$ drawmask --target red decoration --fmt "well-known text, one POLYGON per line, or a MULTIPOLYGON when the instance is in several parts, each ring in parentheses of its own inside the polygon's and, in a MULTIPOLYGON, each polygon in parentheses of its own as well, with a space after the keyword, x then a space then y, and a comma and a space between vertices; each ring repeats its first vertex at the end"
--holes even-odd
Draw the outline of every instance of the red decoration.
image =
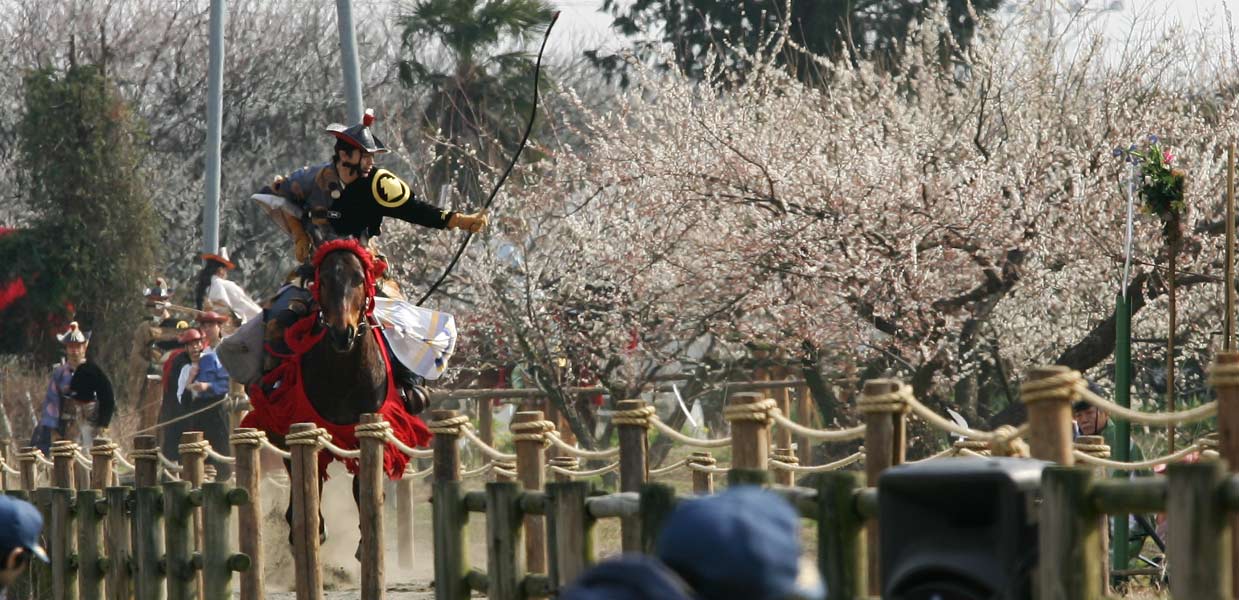
POLYGON ((318 270, 324 258, 332 252, 343 250, 349 251, 358 257, 366 274, 366 297, 370 299, 366 314, 372 314, 376 280, 382 276, 388 266, 386 262, 374 260, 371 255, 355 238, 344 238, 329 241, 321 245, 316 251, 312 261, 315 271, 315 281, 309 286, 315 302, 319 302, 319 277, 318 270))
MULTIPOLYGON (((285 339, 291 351, 273 371, 265 376, 262 383, 250 386, 249 393, 252 409, 242 420, 241 426, 257 428, 270 434, 286 436, 291 424, 301 422, 312 422, 328 431, 334 444, 345 449, 357 449, 359 445, 353 425, 340 425, 329 422, 318 414, 306 395, 301 374, 300 357, 325 336, 325 330, 314 332, 317 315, 310 315, 293 324, 285 333, 285 339), (268 388, 279 382, 270 394, 264 393, 264 385, 268 388)), ((391 425, 393 435, 403 443, 411 447, 428 447, 432 434, 421 419, 407 412, 394 384, 390 364, 385 361, 387 384, 386 398, 377 412, 391 425)), ((384 470, 389 478, 395 480, 402 477, 409 458, 394 445, 389 443, 384 450, 384 470)), ((350 473, 357 473, 358 463, 357 459, 339 459, 329 452, 319 452, 319 475, 325 480, 327 466, 334 460, 343 461, 350 473)), ((380 346, 380 354, 386 356, 385 343, 379 330, 371 330, 380 346)))
POLYGON ((375 119, 375 115, 373 109, 368 108, 365 112, 363 118, 362 126, 369 127, 374 123, 375 119))

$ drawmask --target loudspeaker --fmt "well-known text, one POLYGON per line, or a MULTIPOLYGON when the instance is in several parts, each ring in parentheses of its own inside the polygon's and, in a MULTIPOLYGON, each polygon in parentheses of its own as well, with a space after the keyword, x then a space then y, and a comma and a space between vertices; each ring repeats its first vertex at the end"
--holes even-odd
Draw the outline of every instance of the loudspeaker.
POLYGON ((879 497, 880 565, 882 597, 887 600, 1031 600, 1038 550, 1037 501, 1042 469, 1050 463, 1018 458, 948 458, 903 465, 886 470, 878 479, 879 497))

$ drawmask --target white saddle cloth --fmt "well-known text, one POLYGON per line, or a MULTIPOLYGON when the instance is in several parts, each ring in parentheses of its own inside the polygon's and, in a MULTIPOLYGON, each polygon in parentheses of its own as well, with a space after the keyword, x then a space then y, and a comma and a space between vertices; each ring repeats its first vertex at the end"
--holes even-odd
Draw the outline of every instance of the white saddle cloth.
POLYGON ((419 307, 405 301, 376 297, 374 315, 384 327, 385 338, 398 359, 413 372, 429 380, 438 379, 445 371, 456 346, 457 334, 454 318, 451 314, 419 307))

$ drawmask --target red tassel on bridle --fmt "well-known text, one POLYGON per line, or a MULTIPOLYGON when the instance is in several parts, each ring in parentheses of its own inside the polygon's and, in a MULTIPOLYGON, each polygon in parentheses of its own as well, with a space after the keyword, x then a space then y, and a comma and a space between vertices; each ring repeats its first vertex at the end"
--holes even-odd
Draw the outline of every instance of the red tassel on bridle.
POLYGON ((366 279, 365 286, 365 292, 367 300, 365 315, 370 317, 373 313, 377 279, 382 276, 388 266, 386 262, 374 259, 370 252, 354 238, 343 238, 326 242, 319 246, 311 262, 315 269, 315 278, 310 288, 314 301, 322 306, 319 298, 320 280, 320 268, 322 262, 328 254, 338 251, 348 251, 354 254, 362 264, 366 279))

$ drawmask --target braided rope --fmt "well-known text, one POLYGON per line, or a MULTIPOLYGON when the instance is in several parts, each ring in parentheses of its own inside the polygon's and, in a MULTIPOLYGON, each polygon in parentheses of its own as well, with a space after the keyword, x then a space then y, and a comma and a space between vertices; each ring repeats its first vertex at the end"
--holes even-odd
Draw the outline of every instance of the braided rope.
POLYGON ((119 445, 113 442, 108 442, 106 443, 96 443, 89 448, 90 455, 95 456, 113 456, 120 447, 119 445))
POLYGON ((1149 413, 1124 407, 1098 396, 1089 390, 1085 381, 1081 378, 1077 386, 1077 390, 1081 398, 1090 404, 1111 414, 1135 423, 1163 426, 1197 422, 1215 415, 1217 411, 1217 404, 1216 400, 1188 410, 1165 413, 1149 413))
POLYGON ((55 466, 52 462, 45 457, 41 450, 37 448, 31 448, 26 451, 19 451, 16 455, 19 461, 23 458, 32 460, 36 465, 46 467, 55 466))
POLYGON ((675 462, 675 463, 656 469, 650 470, 648 474, 652 477, 665 475, 684 467, 688 464, 688 459, 686 458, 675 462))
POLYGON ((71 441, 63 441, 55 441, 51 447, 51 455, 53 458, 64 457, 73 457, 80 449, 78 445, 71 441))
POLYGON ((903 464, 912 464, 952 457, 956 456, 959 451, 958 447, 954 445, 932 455, 915 460, 907 461, 903 464))
POLYGON ((387 442, 396 446, 398 450, 407 456, 414 458, 431 458, 434 454, 433 450, 429 449, 419 449, 408 446, 396 437, 389 427, 385 435, 387 442))
POLYGON ((553 422, 546 420, 536 420, 538 421, 518 422, 514 422, 510 424, 509 428, 512 433, 512 442, 529 441, 533 441, 541 444, 545 447, 549 446, 551 442, 547 439, 547 432, 551 432, 555 430, 555 426, 553 422))
POLYGON ((704 448, 709 448, 724 447, 730 445, 732 439, 730 436, 722 438, 713 439, 693 438, 682 433, 663 422, 655 415, 650 419, 650 423, 663 434, 685 445, 704 448))
POLYGON ((483 440, 477 437, 469 427, 463 427, 459 430, 464 438, 468 440, 484 454, 494 460, 505 461, 515 461, 517 457, 513 454, 504 453, 490 446, 483 440))
POLYGON ((960 456, 978 458, 988 458, 988 454, 982 454, 966 448, 959 448, 958 452, 960 456))
POLYGON ((320 442, 320 448, 325 449, 332 454, 338 457, 348 459, 360 459, 361 453, 360 449, 348 450, 335 445, 331 440, 331 435, 322 429, 323 433, 320 442))
POLYGON ((279 456, 283 459, 291 459, 293 455, 289 451, 281 449, 264 436, 259 438, 260 446, 261 448, 271 452, 279 456))
POLYGON ((194 442, 182 443, 178 445, 178 450, 180 454, 205 454, 205 450, 210 447, 210 442, 206 440, 202 440, 194 442))
POLYGON ((180 473, 183 471, 183 467, 178 463, 168 458, 160 451, 156 449, 156 454, 160 462, 166 470, 175 473, 180 473))
POLYGON ((391 426, 386 420, 380 420, 375 422, 358 424, 354 427, 355 436, 359 438, 372 438, 386 440, 388 436, 392 431, 391 426))
POLYGON ((468 415, 459 415, 438 421, 433 421, 428 424, 428 428, 433 434, 440 435, 454 435, 458 436, 462 434, 462 430, 469 428, 470 424, 468 415))
POLYGON ((492 470, 495 473, 510 479, 514 479, 518 476, 515 470, 503 469, 495 465, 492 470))
MULTIPOLYGON (((221 463, 228 464, 236 464, 236 458, 231 456, 225 455, 218 452, 212 447, 209 445, 204 449, 206 454, 209 458, 221 463)), ((210 468, 211 464, 206 466, 210 468)))
POLYGON ((789 430, 795 435, 817 441, 842 441, 855 439, 863 437, 865 433, 865 424, 841 430, 826 430, 807 427, 796 423, 782 414, 777 407, 772 412, 773 419, 779 425, 789 430))
POLYGON ((420 471, 406 471, 402 478, 408 478, 419 479, 430 475, 433 471, 434 467, 432 466, 420 471))
POLYGON ((1088 444, 1076 442, 1074 445, 1073 450, 1087 454, 1094 457, 1103 458, 1109 458, 1111 455, 1111 450, 1109 446, 1105 444, 1088 444))
POLYGON ((18 476, 20 475, 20 471, 11 467, 7 462, 0 458, 0 469, 3 469, 4 472, 10 475, 18 476))
POLYGON ((687 466, 691 471, 703 472, 713 474, 719 474, 726 475, 729 471, 729 469, 721 467, 717 467, 712 464, 698 463, 689 461, 687 466))
POLYGON ((612 423, 616 425, 632 425, 649 429, 651 419, 656 419, 656 409, 652 406, 646 405, 637 408, 625 410, 618 410, 612 413, 612 423))
POLYGON ((692 465, 709 466, 717 465, 717 461, 714 457, 707 453, 692 453, 686 458, 687 464, 691 467, 692 465))
POLYGON ((792 462, 785 462, 777 460, 772 457, 768 461, 769 466, 773 469, 781 471, 804 472, 821 472, 838 470, 857 461, 864 459, 865 455, 864 450, 832 462, 828 462, 824 465, 812 466, 801 466, 792 462))
POLYGON ((1223 387, 1239 387, 1239 363, 1235 364, 1226 364, 1216 363, 1209 369, 1208 378, 1208 383, 1216 389, 1223 387))
POLYGON ((172 480, 180 480, 178 472, 175 473, 166 468, 162 469, 162 473, 165 479, 172 480))
POLYGON ((1006 442, 1022 436, 1028 431, 1027 423, 1016 429, 1008 428, 1000 428, 994 431, 985 431, 962 426, 938 414, 915 398, 909 395, 907 399, 907 405, 912 413, 934 428, 975 440, 987 442, 994 441, 1006 442))
POLYGON ((88 469, 93 468, 93 460, 89 457, 83 453, 75 449, 73 456, 74 456, 77 463, 88 469))
POLYGON ((487 474, 495 468, 495 463, 484 463, 481 467, 471 470, 462 471, 459 476, 462 479, 471 478, 487 474))
POLYGON ((1174 453, 1160 457, 1136 462, 1125 462, 1110 460, 1105 458, 1094 456, 1078 450, 1073 450, 1073 455, 1077 461, 1116 470, 1142 470, 1168 463, 1177 461, 1202 448, 1199 443, 1194 443, 1174 453))
POLYGON ((564 452, 577 457, 589 459, 603 459, 612 457, 618 455, 619 451, 619 447, 615 447, 604 450, 594 451, 581 449, 564 442, 556 431, 547 431, 546 438, 552 444, 564 452))
POLYGON ((915 401, 910 387, 905 384, 897 383, 896 390, 879 394, 863 393, 857 403, 858 410, 862 413, 898 413, 907 414, 910 409, 910 404, 915 401))
POLYGON ((124 456, 118 449, 114 454, 113 457, 115 464, 121 467, 125 470, 131 472, 135 471, 136 469, 135 465, 127 459, 124 456))
POLYGON ((235 432, 231 434, 229 440, 232 445, 257 445, 261 446, 262 441, 267 440, 266 432, 259 430, 235 432))
POLYGON ((619 468, 619 463, 615 462, 600 468, 591 470, 571 470, 553 465, 548 465, 547 469, 554 473, 574 478, 582 478, 596 476, 614 471, 619 468))
POLYGON ((737 404, 729 404, 724 407, 724 417, 728 422, 745 421, 752 421, 764 424, 768 426, 774 422, 772 411, 777 408, 777 402, 770 397, 756 402, 737 404))

